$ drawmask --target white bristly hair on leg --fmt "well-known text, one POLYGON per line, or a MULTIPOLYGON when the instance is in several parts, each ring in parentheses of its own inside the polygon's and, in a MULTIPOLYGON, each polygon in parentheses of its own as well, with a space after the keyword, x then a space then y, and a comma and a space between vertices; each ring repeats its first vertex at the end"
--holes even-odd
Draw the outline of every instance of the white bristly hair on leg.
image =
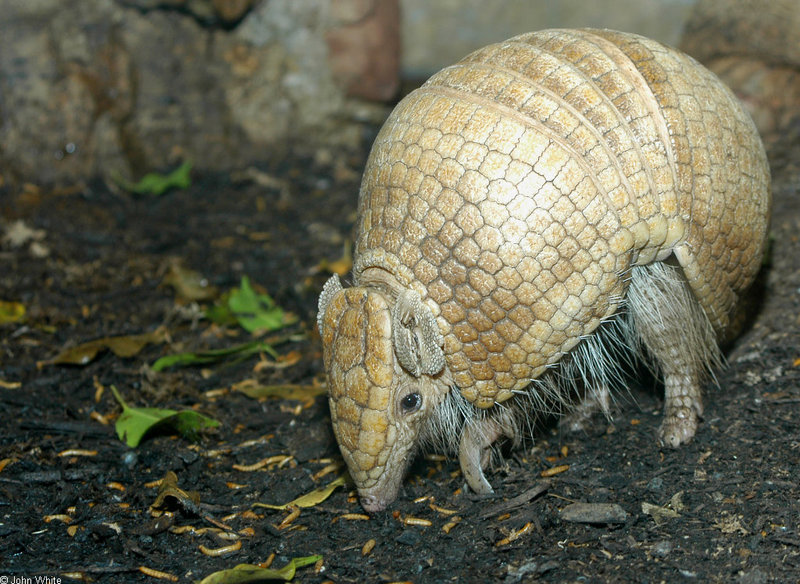
POLYGON ((698 370, 713 376, 713 370, 723 362, 711 322, 693 296, 679 266, 660 262, 643 266, 635 266, 623 277, 629 284, 626 295, 619 303, 621 308, 541 376, 533 380, 525 390, 516 392, 512 399, 487 409, 475 408, 454 386, 421 433, 423 447, 444 453, 458 453, 459 440, 467 423, 480 422, 487 418, 500 419, 505 426, 512 428, 510 437, 514 444, 533 438, 537 421, 549 416, 567 414, 583 401, 595 398, 602 403, 606 391, 611 397, 627 391, 629 377, 637 362, 644 362, 656 376, 659 368, 649 357, 636 329, 636 319, 685 319, 687 314, 692 315, 691 322, 685 322, 685 348, 693 357, 698 370))
MULTIPOLYGON (((664 262, 660 262, 644 266, 634 268, 627 296, 627 303, 632 317, 631 322, 632 328, 638 331, 644 326, 663 331, 675 330, 674 323, 680 323, 680 340, 676 343, 700 377, 711 377, 716 382, 713 371, 725 364, 716 333, 707 315, 695 298, 687 283, 683 272, 679 266, 664 262)), ((657 373, 658 369, 657 365, 651 358, 644 361, 657 373)))
POLYGON ((478 408, 464 398, 457 388, 453 388, 423 429, 420 441, 428 448, 438 452, 451 453, 456 452, 465 424, 472 422, 479 422, 488 418, 501 419, 504 426, 509 428, 514 445, 524 440, 531 440, 536 429, 536 423, 549 416, 557 416, 569 413, 580 401, 593 399, 592 393, 603 391, 606 387, 618 391, 626 386, 626 368, 631 368, 636 360, 639 346, 631 329, 627 312, 623 309, 602 324, 591 335, 587 335, 574 349, 553 365, 539 378, 532 380, 526 389, 515 392, 514 398, 487 409, 478 408))

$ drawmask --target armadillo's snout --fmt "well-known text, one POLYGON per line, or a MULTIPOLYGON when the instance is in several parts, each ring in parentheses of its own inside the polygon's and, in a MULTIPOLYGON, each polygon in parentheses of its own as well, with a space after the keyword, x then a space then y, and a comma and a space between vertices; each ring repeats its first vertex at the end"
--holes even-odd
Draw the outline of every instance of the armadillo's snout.
POLYGON ((368 513, 381 512, 396 499, 403 477, 406 464, 402 452, 408 449, 398 448, 394 442, 387 443, 387 437, 393 437, 396 428, 387 429, 389 421, 379 412, 366 409, 360 412, 357 424, 347 420, 347 400, 338 401, 331 399, 332 416, 336 419, 334 431, 349 472, 357 488, 362 506, 368 513))
POLYGON ((360 497, 361 506, 369 513, 375 513, 384 511, 390 502, 392 502, 373 494, 371 494, 360 497))
POLYGON ((357 480, 355 481, 358 487, 359 498, 362 508, 369 513, 375 513, 383 511, 397 499, 405 472, 405 465, 401 464, 395 464, 382 474, 377 482, 369 481, 373 484, 367 487, 358 484, 357 480))

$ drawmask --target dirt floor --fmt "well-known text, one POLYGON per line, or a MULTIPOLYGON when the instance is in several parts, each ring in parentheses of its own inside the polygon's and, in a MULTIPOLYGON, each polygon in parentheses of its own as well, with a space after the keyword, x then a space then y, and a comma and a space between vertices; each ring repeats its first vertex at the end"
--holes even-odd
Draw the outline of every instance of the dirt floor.
POLYGON ((293 558, 322 556, 297 569, 294 582, 734 582, 749 583, 800 581, 800 333, 800 155, 793 140, 773 146, 775 212, 771 255, 759 284, 751 326, 728 352, 729 366, 708 391, 706 414, 695 441, 679 450, 661 449, 655 439, 662 403, 657 388, 620 395, 612 422, 599 417, 587 431, 569 435, 555 426, 542 428, 533 446, 512 453, 488 475, 497 493, 486 500, 466 491, 456 462, 421 456, 389 512, 365 517, 350 485, 337 488, 328 499, 294 513, 252 505, 284 503, 327 484, 343 473, 330 426, 315 319, 317 294, 351 235, 362 156, 283 157, 267 168, 233 177, 194 177, 191 187, 155 197, 130 195, 100 183, 59 191, 5 186, 0 193, 0 298, 10 316, 0 332, 0 584, 32 582, 36 576, 97 582, 191 582, 244 563, 281 568, 293 558), (300 319, 289 328, 260 338, 274 343, 278 360, 263 351, 242 359, 152 371, 153 362, 166 354, 228 348, 253 340, 240 326, 210 323, 203 313, 223 291, 239 286, 242 275, 300 319), (110 389, 113 384, 131 406, 197 410, 221 422, 218 428, 202 431, 195 443, 168 430, 149 435, 134 449, 118 439, 113 426, 121 410, 110 389), (103 350, 80 365, 50 363, 63 350, 96 339, 153 332, 150 343, 128 358, 103 350), (219 294, 196 302, 171 282, 186 270, 196 270, 219 294), (301 393, 293 399, 252 399, 237 389, 248 385, 287 386, 301 393), (585 524, 569 517, 575 502, 617 505, 589 507, 608 514, 585 524), (159 499, 158 482, 172 471, 178 485, 159 499), (26 315, 14 321, 21 304, 26 315))

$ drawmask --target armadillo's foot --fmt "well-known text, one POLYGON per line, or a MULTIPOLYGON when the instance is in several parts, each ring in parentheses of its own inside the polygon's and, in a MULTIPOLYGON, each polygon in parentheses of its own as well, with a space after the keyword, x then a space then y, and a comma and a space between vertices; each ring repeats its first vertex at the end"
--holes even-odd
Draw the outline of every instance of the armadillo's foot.
POLYGON ((665 398, 665 413, 659 433, 659 438, 662 445, 669 446, 674 448, 691 441, 695 434, 703 411, 702 397, 698 385, 687 379, 676 380, 667 378, 665 382, 666 387, 665 398))
POLYGON ((567 432, 579 432, 587 430, 590 426, 592 417, 599 412, 609 419, 611 418, 611 395, 607 385, 602 384, 597 387, 587 392, 582 401, 579 403, 564 416, 559 423, 560 427, 567 432))
POLYGON ((483 470, 489 463, 491 456, 491 445, 502 436, 506 436, 515 440, 516 436, 513 424, 502 416, 498 418, 489 417, 470 421, 465 425, 459 445, 459 460, 462 472, 470 489, 477 494, 484 495, 493 493, 493 489, 484 474, 483 470))

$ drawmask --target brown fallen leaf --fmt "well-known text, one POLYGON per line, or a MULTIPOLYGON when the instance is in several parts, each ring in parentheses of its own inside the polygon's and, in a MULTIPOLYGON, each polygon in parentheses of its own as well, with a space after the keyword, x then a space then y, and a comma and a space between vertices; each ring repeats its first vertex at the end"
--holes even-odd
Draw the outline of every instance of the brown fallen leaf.
POLYGON ((169 269, 162 281, 162 283, 173 288, 179 302, 197 302, 210 300, 217 297, 219 293, 218 289, 209 283, 207 279, 197 271, 189 269, 180 264, 180 262, 175 261, 170 264, 169 269))
POLYGON ((160 327, 151 332, 135 335, 126 335, 101 338, 66 349, 51 359, 37 362, 37 367, 41 368, 46 365, 85 365, 89 363, 103 350, 109 350, 119 357, 126 358, 134 356, 140 352, 148 344, 164 342, 167 338, 167 331, 165 327, 160 327))
POLYGON ((2 237, 2 241, 14 249, 19 248, 32 241, 37 242, 44 240, 46 236, 46 231, 42 229, 35 229, 30 227, 22 220, 17 220, 7 226, 5 232, 2 237))
POLYGON ((151 509, 161 510, 166 507, 165 503, 168 498, 172 498, 177 502, 179 506, 194 514, 200 514, 198 507, 201 498, 197 492, 186 491, 178 487, 178 481, 176 473, 172 471, 168 471, 161 481, 159 487, 156 499, 150 506, 151 509))
POLYGON ((669 520, 680 517, 680 514, 674 510, 669 508, 660 506, 645 502, 642 502, 642 511, 643 513, 652 517, 656 525, 660 525, 669 520))
POLYGON ((483 520, 493 516, 497 516, 527 505, 534 499, 549 489, 552 481, 546 480, 541 480, 533 487, 508 500, 488 506, 483 510, 479 516, 483 520))
POLYGON ((742 524, 742 515, 736 516, 724 516, 717 520, 712 526, 725 534, 729 534, 738 533, 742 535, 747 535, 750 533, 742 524))

